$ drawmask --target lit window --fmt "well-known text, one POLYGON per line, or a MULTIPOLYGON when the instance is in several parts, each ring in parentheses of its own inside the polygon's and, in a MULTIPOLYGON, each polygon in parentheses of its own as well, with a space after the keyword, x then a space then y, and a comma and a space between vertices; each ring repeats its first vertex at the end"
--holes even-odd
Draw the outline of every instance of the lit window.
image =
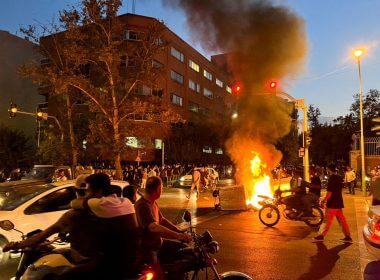
POLYGON ((182 75, 172 70, 171 71, 171 76, 172 80, 173 80, 181 84, 183 84, 184 78, 182 75))
POLYGON ((223 88, 223 82, 220 80, 216 78, 216 83, 219 87, 223 88))
POLYGON ((171 47, 171 55, 176 58, 182 62, 184 62, 184 57, 183 53, 180 52, 180 51, 173 47, 171 47))
POLYGON ((123 38, 123 40, 127 40, 138 41, 139 39, 138 32, 130 30, 126 30, 124 33, 123 38))
POLYGON ((171 102, 174 104, 181 106, 183 105, 183 98, 177 95, 173 94, 171 96, 171 102))
POLYGON ((228 93, 232 93, 232 91, 231 87, 227 86, 226 85, 226 90, 228 93))
POLYGON ((191 80, 189 80, 189 88, 199 93, 200 93, 200 84, 197 83, 191 80))
POLYGON ((199 64, 198 64, 193 61, 189 59, 189 67, 195 71, 198 72, 200 71, 200 67, 199 64))
POLYGON ((212 152, 212 148, 209 146, 204 146, 203 149, 203 153, 211 154, 212 152))
POLYGON ((162 148, 162 139, 154 139, 154 145, 155 149, 157 149, 161 150, 162 148))
POLYGON ((212 74, 206 70, 204 68, 204 77, 210 80, 212 80, 212 74))
POLYGON ((199 105, 190 101, 189 101, 188 105, 188 109, 193 112, 198 113, 199 109, 199 105))
POLYGON ((204 88, 204 92, 203 92, 205 97, 212 99, 213 97, 213 92, 210 90, 206 88, 204 88))
POLYGON ((223 153, 223 149, 219 148, 216 148, 215 150, 215 154, 222 155, 223 153))
POLYGON ((126 146, 132 147, 135 148, 143 147, 142 143, 140 142, 138 138, 134 137, 126 137, 126 146))

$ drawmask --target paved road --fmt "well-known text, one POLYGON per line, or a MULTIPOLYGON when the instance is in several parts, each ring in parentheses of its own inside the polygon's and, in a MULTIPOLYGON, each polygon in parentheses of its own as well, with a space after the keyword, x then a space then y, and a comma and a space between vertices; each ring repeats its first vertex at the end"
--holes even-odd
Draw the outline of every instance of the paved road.
MULTIPOLYGON (((352 197, 345 196, 346 207, 345 211, 352 233, 354 243, 350 245, 345 244, 339 241, 342 235, 336 221, 331 229, 324 243, 312 243, 312 237, 317 233, 301 222, 294 222, 281 219, 278 225, 274 228, 267 228, 260 223, 256 211, 218 211, 213 209, 214 199, 209 193, 203 193, 199 201, 193 197, 190 201, 186 199, 187 189, 166 189, 159 203, 165 215, 173 221, 179 223, 184 209, 190 209, 194 217, 193 221, 196 225, 198 233, 208 229, 219 243, 222 250, 215 256, 219 263, 218 268, 219 272, 233 270, 244 272, 256 279, 356 279, 362 279, 362 272, 365 266, 371 259, 367 255, 363 259, 363 250, 358 231, 359 220, 365 219, 363 208, 361 217, 357 217, 357 209, 363 201, 352 197)), ((10 271, 15 269, 15 265, 7 266, 8 273, 5 273, 4 268, 0 268, 0 279, 9 279, 10 271)))

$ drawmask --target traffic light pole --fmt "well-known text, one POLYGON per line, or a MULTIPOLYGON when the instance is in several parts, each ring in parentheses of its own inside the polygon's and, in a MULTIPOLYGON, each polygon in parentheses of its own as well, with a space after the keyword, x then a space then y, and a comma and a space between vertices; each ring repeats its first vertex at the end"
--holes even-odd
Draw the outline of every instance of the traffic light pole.
MULTIPOLYGON (((310 181, 309 168, 309 156, 308 145, 306 137, 304 137, 304 155, 303 159, 304 173, 304 180, 308 182, 310 181)), ((308 121, 307 110, 306 105, 304 99, 301 99, 303 104, 302 103, 303 106, 301 107, 303 111, 303 125, 304 135, 308 135, 308 121)))
MULTIPOLYGON (((63 129, 62 125, 61 124, 58 119, 54 116, 51 116, 46 114, 46 118, 44 119, 51 118, 49 119, 54 119, 54 120, 56 123, 60 131, 61 137, 61 142, 63 143, 64 138, 63 129)), ((37 115, 36 113, 32 113, 23 111, 17 110, 17 113, 25 115, 29 115, 32 116, 37 117, 37 115)))

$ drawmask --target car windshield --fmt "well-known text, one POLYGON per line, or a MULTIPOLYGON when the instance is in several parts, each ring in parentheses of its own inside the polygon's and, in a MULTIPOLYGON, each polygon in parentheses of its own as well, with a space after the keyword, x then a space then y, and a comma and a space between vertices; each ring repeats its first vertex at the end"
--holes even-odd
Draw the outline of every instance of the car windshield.
POLYGON ((53 167, 34 167, 26 176, 21 179, 45 179, 50 177, 54 172, 55 168, 53 167))
POLYGON ((0 188, 0 211, 9 211, 13 210, 27 201, 40 194, 54 187, 54 185, 36 185, 34 186, 25 186, 3 187, 0 188))

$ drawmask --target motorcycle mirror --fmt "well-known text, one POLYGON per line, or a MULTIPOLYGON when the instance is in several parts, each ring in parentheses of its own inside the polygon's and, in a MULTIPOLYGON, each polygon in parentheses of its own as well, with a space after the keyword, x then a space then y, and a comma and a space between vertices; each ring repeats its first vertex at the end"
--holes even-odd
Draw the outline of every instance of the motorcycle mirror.
POLYGON ((2 220, 4 221, 0 221, 0 228, 6 231, 10 231, 14 229, 14 224, 9 220, 2 220))
POLYGON ((183 215, 183 220, 187 222, 191 222, 191 213, 187 210, 186 210, 183 215))

